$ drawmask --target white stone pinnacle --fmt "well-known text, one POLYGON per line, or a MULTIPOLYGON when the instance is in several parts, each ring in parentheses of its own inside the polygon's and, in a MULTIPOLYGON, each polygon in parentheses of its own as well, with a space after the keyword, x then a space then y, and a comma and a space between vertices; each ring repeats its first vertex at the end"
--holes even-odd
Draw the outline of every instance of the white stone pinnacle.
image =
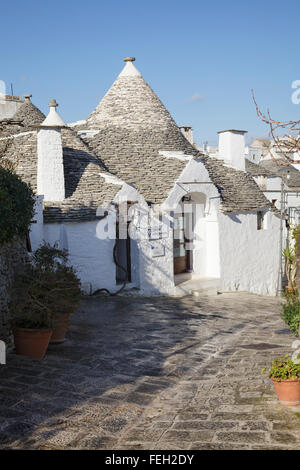
POLYGON ((133 64, 132 61, 126 61, 126 63, 123 69, 119 75, 119 77, 132 76, 141 76, 140 72, 137 69, 133 64))
POLYGON ((51 99, 49 103, 50 110, 48 115, 41 125, 43 127, 64 127, 67 125, 66 124, 59 115, 56 110, 57 104, 55 99, 51 99))

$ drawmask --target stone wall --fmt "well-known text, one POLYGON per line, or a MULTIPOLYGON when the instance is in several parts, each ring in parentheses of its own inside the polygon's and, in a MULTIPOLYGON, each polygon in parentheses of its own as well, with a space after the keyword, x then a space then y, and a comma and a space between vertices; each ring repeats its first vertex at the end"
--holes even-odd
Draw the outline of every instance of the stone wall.
POLYGON ((25 241, 21 241, 20 239, 14 239, 13 241, 0 246, 0 339, 6 340, 8 336, 8 328, 9 312, 8 308, 9 296, 8 289, 18 265, 25 262, 27 255, 27 250, 25 241))
POLYGON ((17 111, 23 103, 23 101, 19 98, 21 97, 15 96, 5 95, 4 100, 2 94, 2 99, 0 96, 0 120, 5 119, 12 118, 17 111))

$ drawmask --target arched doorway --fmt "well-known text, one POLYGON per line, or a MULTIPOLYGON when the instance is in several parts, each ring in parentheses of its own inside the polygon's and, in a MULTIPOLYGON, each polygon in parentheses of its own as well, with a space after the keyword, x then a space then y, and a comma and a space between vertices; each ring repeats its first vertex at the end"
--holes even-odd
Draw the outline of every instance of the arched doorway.
POLYGON ((182 197, 174 213, 174 229, 173 233, 174 237, 173 249, 175 282, 177 278, 183 280, 191 278, 219 278, 220 274, 219 263, 219 236, 217 212, 213 202, 204 193, 198 192, 191 192, 182 197))
POLYGON ((173 233, 174 237, 174 243, 173 248, 174 252, 174 274, 191 273, 193 269, 192 264, 192 250, 190 245, 192 241, 190 236, 190 232, 193 227, 193 212, 186 209, 191 198, 184 196, 180 202, 177 209, 174 213, 174 229, 173 233))

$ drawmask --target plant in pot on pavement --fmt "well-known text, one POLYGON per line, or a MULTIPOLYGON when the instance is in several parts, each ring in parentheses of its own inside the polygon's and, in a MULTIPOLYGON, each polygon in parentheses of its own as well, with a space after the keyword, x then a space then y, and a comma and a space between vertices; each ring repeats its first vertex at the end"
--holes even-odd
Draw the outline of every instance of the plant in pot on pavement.
POLYGON ((56 247, 45 244, 33 253, 31 260, 22 271, 18 273, 12 287, 10 309, 12 319, 11 321, 17 354, 23 354, 33 357, 43 358, 52 337, 54 342, 63 342, 68 326, 70 317, 78 304, 80 297, 80 283, 72 267, 66 265, 68 258, 67 254, 56 247))
POLYGON ((267 372, 273 383, 276 393, 281 404, 288 406, 296 406, 300 405, 300 360, 298 359, 291 358, 287 355, 283 356, 285 357, 274 359, 268 372, 266 368, 262 369, 262 373, 267 372))
POLYGON ((14 337, 14 341, 17 354, 21 354, 32 357, 43 358, 47 349, 53 331, 52 326, 52 308, 51 301, 49 297, 47 274, 32 264, 28 263, 22 270, 17 273, 10 292, 11 298, 10 307, 11 321, 11 325, 14 337))
POLYGON ((40 269, 49 274, 49 282, 51 286, 51 292, 50 296, 53 307, 52 314, 54 331, 50 340, 50 344, 59 344, 64 342, 66 333, 68 328, 71 317, 79 303, 81 295, 80 282, 73 267, 67 265, 68 261, 68 253, 58 249, 56 245, 52 246, 46 243, 33 253, 33 263, 40 269))

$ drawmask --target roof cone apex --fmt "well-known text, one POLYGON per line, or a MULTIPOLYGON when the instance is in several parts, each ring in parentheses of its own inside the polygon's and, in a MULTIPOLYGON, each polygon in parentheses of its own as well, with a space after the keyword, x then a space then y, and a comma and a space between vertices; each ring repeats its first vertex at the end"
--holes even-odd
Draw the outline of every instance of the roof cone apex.
POLYGON ((41 123, 41 127, 64 127, 67 125, 66 124, 59 115, 56 110, 57 104, 55 99, 51 99, 49 103, 50 110, 48 115, 45 120, 41 123))
POLYGON ((141 129, 148 130, 157 129, 161 134, 163 129, 167 132, 170 128, 175 129, 176 135, 183 139, 182 133, 177 127, 173 119, 163 104, 135 67, 131 61, 127 61, 124 68, 100 102, 96 108, 88 117, 86 121, 88 129, 103 129, 110 128, 117 132, 117 129, 126 129, 130 132, 135 132, 141 129))
POLYGON ((136 77, 141 76, 140 72, 137 69, 133 64, 133 61, 131 60, 127 60, 123 59, 126 63, 123 69, 119 75, 119 77, 131 77, 129 76, 136 77))

